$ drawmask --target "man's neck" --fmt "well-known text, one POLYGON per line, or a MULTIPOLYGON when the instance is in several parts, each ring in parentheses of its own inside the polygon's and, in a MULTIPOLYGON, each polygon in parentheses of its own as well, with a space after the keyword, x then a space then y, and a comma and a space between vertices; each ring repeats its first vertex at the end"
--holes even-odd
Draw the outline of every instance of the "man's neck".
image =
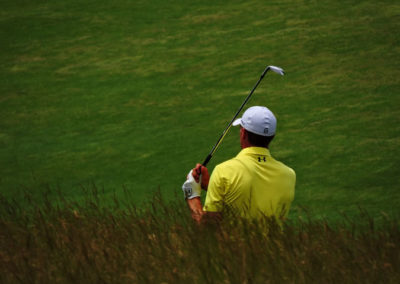
POLYGON ((250 147, 259 147, 269 149, 269 147, 256 146, 249 143, 243 143, 241 146, 242 150, 243 149, 250 147))

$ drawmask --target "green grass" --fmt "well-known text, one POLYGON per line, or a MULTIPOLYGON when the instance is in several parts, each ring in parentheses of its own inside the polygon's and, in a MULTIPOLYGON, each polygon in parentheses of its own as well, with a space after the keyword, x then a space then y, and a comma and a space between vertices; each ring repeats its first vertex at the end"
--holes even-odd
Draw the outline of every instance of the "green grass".
MULTIPOLYGON (((287 76, 283 78, 269 74, 257 89, 249 105, 267 105, 276 113, 278 120, 278 134, 271 146, 272 154, 297 171, 297 190, 291 217, 298 215, 301 207, 308 207, 318 217, 339 218, 341 212, 355 216, 361 206, 377 217, 381 211, 397 213, 400 200, 398 181, 400 174, 400 109, 399 4, 395 1, 228 1, 116 1, 2 1, 0 16, 0 143, 0 193, 21 201, 24 190, 40 197, 47 187, 60 188, 66 196, 78 197, 83 194, 81 188, 94 183, 111 196, 113 191, 122 198, 123 187, 132 192, 132 201, 138 203, 149 199, 158 188, 170 199, 174 198, 190 168, 203 160, 267 64, 278 65, 286 70, 287 76)), ((210 164, 210 171, 217 164, 235 155, 239 150, 237 130, 232 129, 210 164)))

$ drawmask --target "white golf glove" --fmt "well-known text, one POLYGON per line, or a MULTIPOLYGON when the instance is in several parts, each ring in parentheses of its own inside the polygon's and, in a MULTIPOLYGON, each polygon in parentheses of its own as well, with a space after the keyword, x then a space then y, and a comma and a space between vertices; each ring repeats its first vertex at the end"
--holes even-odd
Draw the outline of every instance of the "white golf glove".
POLYGON ((192 199, 196 197, 200 197, 201 193, 201 188, 200 183, 197 183, 194 178, 192 174, 192 169, 187 176, 187 180, 184 183, 182 187, 182 189, 184 193, 185 199, 192 199))

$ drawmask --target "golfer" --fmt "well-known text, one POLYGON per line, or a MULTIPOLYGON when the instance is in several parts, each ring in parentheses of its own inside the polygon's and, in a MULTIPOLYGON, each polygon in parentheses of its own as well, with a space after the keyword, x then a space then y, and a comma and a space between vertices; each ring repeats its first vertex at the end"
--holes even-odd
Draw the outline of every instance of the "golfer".
POLYGON ((219 219, 225 210, 230 210, 237 215, 246 219, 260 219, 264 217, 274 217, 279 224, 283 221, 287 215, 294 197, 296 176, 294 170, 273 158, 270 153, 269 146, 275 135, 277 121, 275 116, 267 107, 255 106, 246 110, 241 118, 234 121, 233 126, 240 126, 240 144, 242 149, 237 156, 216 166, 210 178, 207 168, 198 163, 194 169, 190 171, 185 182, 182 187, 193 218, 199 222, 209 217, 219 219), (200 202, 201 188, 207 191, 204 208, 200 202))

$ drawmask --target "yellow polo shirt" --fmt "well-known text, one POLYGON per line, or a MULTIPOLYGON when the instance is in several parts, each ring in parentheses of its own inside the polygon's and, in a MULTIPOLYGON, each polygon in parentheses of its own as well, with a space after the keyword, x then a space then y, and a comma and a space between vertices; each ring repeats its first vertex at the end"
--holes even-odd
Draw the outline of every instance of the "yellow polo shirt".
POLYGON ((279 220, 287 216, 291 203, 294 198, 296 176, 294 170, 273 158, 267 148, 257 147, 249 147, 244 149, 234 158, 220 164, 216 166, 211 176, 203 210, 210 212, 221 212, 225 207, 230 208, 243 217, 251 219, 257 219, 263 216, 274 216, 279 220))

